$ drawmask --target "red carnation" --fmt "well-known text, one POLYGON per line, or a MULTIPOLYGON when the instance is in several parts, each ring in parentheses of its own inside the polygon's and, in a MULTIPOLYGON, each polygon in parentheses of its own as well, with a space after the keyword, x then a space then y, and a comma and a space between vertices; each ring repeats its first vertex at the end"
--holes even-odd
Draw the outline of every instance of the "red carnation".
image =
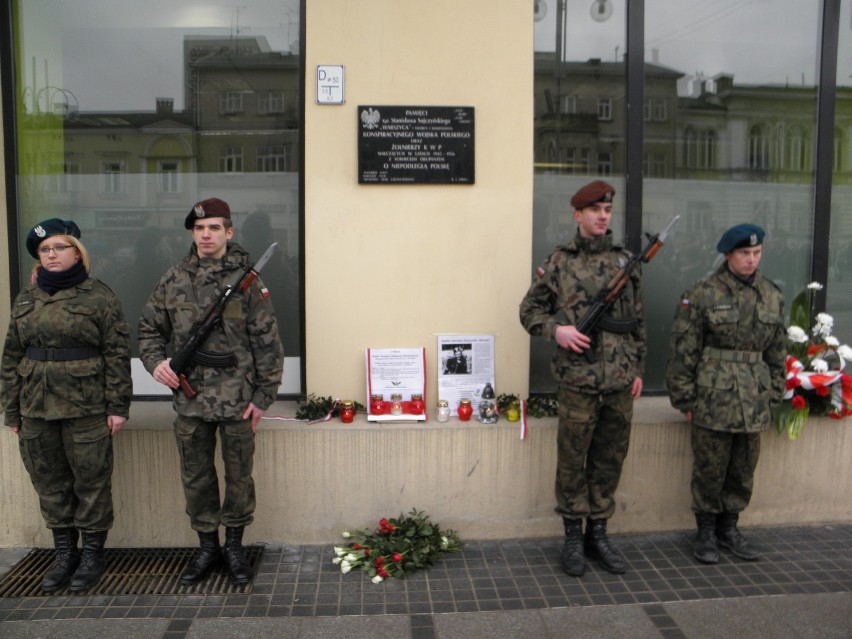
POLYGON ((792 398, 791 403, 794 408, 798 410, 804 409, 807 405, 806 401, 801 395, 797 395, 792 398))
POLYGON ((398 562, 402 561, 403 558, 401 554, 397 553, 395 553, 392 557, 393 561, 398 563, 398 562))
POLYGON ((801 386, 801 380, 797 376, 793 376, 788 378, 786 382, 786 389, 791 390, 801 386))
POLYGON ((817 395, 821 397, 825 397, 829 395, 831 391, 829 387, 825 386, 817 386, 814 390, 817 395))

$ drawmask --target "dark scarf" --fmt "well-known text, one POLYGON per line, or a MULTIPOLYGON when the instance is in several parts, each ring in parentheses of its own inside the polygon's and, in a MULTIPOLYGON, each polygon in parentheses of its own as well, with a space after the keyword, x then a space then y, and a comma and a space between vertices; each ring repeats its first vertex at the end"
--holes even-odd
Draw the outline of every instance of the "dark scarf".
POLYGON ((59 272, 52 272, 42 268, 38 269, 37 280, 37 284, 39 288, 52 296, 58 291, 66 289, 77 285, 86 280, 88 275, 83 265, 82 261, 78 261, 71 267, 65 271, 59 272))

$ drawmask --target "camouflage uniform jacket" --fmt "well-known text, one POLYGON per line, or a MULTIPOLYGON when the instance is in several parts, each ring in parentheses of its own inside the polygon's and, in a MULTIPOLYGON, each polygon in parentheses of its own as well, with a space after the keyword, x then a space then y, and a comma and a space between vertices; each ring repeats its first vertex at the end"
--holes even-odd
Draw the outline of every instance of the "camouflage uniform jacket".
MULTIPOLYGON (((537 270, 536 277, 520 305, 520 321, 529 334, 553 341, 556 328, 561 325, 575 325, 589 307, 598 291, 605 287, 632 255, 621 246, 613 243, 609 230, 605 236, 594 238, 582 238, 578 233, 568 245, 558 247, 537 270)), ((592 332, 595 361, 590 363, 584 355, 559 347, 555 349, 551 366, 553 375, 558 383, 565 384, 580 392, 594 393, 619 391, 629 387, 637 377, 643 377, 646 349, 644 310, 639 269, 635 269, 622 294, 614 303, 608 314, 615 319, 636 320, 634 329, 626 333, 613 333, 598 329, 592 332)))
POLYGON ((758 271, 747 284, 730 273, 725 262, 717 272, 702 279, 683 294, 673 322, 667 373, 667 384, 672 405, 683 412, 693 411, 693 425, 722 432, 753 433, 765 430, 770 424, 770 405, 781 401, 785 387, 786 330, 784 323, 784 302, 782 292, 758 271))
POLYGON ((73 418, 101 414, 128 417, 132 391, 130 360, 130 327, 124 318, 120 301, 111 289, 97 279, 88 278, 80 283, 51 295, 35 286, 23 290, 14 301, 2 358, 2 403, 5 408, 6 425, 20 425, 22 415, 30 418, 52 420, 73 418), (39 361, 26 357, 27 347, 46 349, 62 349, 84 347, 97 348, 101 356, 69 361, 39 361))
MULTIPOLYGON (((181 390, 174 393, 173 406, 179 415, 213 421, 241 419, 250 402, 264 411, 275 401, 282 375, 283 350, 271 301, 260 279, 256 278, 247 291, 235 294, 225 307, 221 322, 214 328, 200 348, 218 354, 233 353, 238 364, 234 367, 212 367, 192 363, 185 373, 189 383, 198 394, 190 400, 181 390)), ((140 357, 149 374, 163 360, 171 356, 188 337, 193 325, 216 299, 225 286, 234 282, 250 259, 248 253, 236 243, 230 242, 222 259, 200 259, 194 243, 187 257, 179 264, 169 269, 159 281, 144 308, 138 326, 140 357)))

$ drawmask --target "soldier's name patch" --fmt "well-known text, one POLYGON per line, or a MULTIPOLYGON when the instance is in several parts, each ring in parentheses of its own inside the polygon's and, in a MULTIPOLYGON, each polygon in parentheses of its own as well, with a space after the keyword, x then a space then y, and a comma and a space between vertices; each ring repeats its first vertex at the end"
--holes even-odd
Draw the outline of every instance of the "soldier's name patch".
POLYGON ((722 305, 717 305, 713 307, 713 310, 730 310, 735 307, 732 306, 734 305, 729 304, 726 304, 722 305))

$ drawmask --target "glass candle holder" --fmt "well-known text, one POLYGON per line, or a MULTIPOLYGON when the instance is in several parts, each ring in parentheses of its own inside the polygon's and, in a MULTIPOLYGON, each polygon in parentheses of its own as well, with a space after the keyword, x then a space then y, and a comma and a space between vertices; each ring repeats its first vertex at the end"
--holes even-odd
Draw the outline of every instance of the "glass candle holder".
POLYGON ((422 394, 412 394, 409 403, 409 413, 413 415, 419 415, 423 414, 425 409, 425 405, 423 399, 422 394))
POLYGON ((344 400, 342 404, 340 415, 341 421, 344 423, 352 423, 356 412, 353 402, 350 400, 344 400))
POLYGON ((457 411, 458 417, 460 421, 470 421, 473 411, 470 399, 461 399, 457 411))
POLYGON ((450 412, 449 403, 445 400, 440 400, 437 402, 436 419, 439 422, 447 422, 450 416, 450 412))
POLYGON ((402 415, 403 411, 403 403, 401 394, 391 394, 390 411, 390 415, 402 415))
POLYGON ((385 414, 386 410, 386 404, 384 400, 384 396, 381 394, 374 394, 371 396, 370 407, 370 413, 374 415, 380 415, 385 414))

